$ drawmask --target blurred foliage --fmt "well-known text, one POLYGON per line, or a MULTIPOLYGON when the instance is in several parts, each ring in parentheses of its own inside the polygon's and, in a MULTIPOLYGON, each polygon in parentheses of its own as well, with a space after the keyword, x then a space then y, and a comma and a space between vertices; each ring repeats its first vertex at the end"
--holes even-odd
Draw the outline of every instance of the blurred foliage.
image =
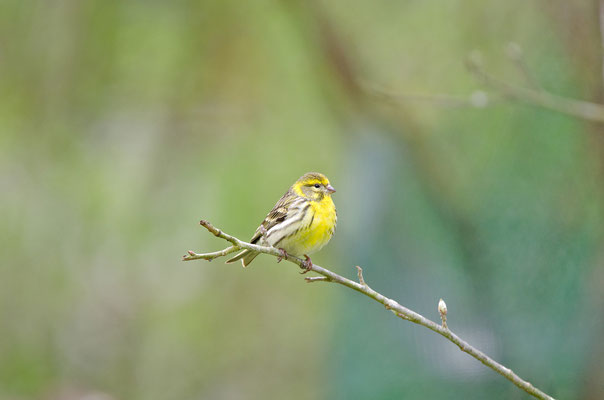
POLYGON ((427 102, 385 103, 358 90, 357 78, 402 94, 431 93, 469 94, 478 88, 461 62, 471 50, 479 49, 490 72, 520 84, 524 78, 502 51, 509 41, 519 43, 538 82, 553 93, 595 101, 604 99, 597 1, 349 1, 231 1, 3 0, 0 4, 0 234, 3 258, 0 283, 0 399, 214 399, 428 399, 517 399, 529 396, 431 332, 401 321, 357 293, 323 284, 305 285, 295 268, 261 255, 251 268, 179 261, 186 250, 209 251, 225 246, 196 225, 202 217, 231 233, 246 239, 278 198, 297 177, 312 169, 326 173, 338 190, 339 229, 331 244, 312 260, 350 277, 360 264, 371 287, 436 320, 438 298, 448 301, 450 328, 551 395, 569 399, 604 398, 604 270, 603 128, 545 110, 504 101, 482 109, 445 107, 427 102))

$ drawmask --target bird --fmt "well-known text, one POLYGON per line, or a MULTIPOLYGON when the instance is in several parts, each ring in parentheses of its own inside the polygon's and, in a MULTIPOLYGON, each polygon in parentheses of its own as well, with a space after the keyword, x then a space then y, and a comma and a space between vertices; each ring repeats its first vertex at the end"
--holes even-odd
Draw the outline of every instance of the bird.
MULTIPOLYGON (((327 244, 335 232, 337 221, 337 211, 331 196, 336 191, 325 175, 315 172, 308 172, 298 179, 277 202, 257 229, 251 239, 249 243, 278 248, 281 255, 278 261, 289 256, 304 257, 303 266, 307 273, 312 267, 312 261, 308 255, 318 251, 327 244)), ((255 251, 246 249, 225 262, 231 263, 241 260, 243 267, 248 266, 256 257, 259 253, 255 251)))

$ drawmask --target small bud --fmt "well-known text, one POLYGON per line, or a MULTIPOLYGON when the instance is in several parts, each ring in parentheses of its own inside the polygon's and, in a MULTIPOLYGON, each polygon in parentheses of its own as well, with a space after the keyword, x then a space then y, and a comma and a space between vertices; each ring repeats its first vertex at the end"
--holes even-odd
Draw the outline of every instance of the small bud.
POLYGON ((475 90, 470 96, 470 102, 473 107, 478 108, 483 108, 487 107, 489 102, 489 98, 487 93, 481 90, 475 90))
POLYGON ((439 301, 438 306, 438 310, 441 318, 442 324, 442 326, 446 329, 448 329, 446 321, 448 319, 446 318, 447 312, 447 308, 446 304, 442 298, 439 301))
POLYGON ((521 59, 523 54, 523 53, 522 49, 520 45, 514 42, 509 42, 505 47, 505 51, 507 55, 510 59, 517 60, 521 59))
POLYGON ((443 299, 440 299, 438 305, 438 310, 441 315, 446 315, 447 313, 447 308, 446 304, 443 299))

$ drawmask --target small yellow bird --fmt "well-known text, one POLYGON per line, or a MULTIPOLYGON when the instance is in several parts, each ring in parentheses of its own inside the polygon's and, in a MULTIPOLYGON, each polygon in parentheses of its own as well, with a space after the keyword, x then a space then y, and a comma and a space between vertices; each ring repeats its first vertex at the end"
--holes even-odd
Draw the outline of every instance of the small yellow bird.
MULTIPOLYGON (((310 172, 305 174, 294 183, 275 205, 255 232, 250 243, 278 248, 283 255, 301 256, 305 257, 304 267, 308 270, 313 266, 309 255, 319 250, 328 243, 335 231, 337 219, 337 212, 331 196, 336 190, 331 186, 329 181, 322 173, 310 172)), ((251 250, 245 250, 226 262, 231 263, 241 259, 244 267, 250 264, 259 253, 251 250)))

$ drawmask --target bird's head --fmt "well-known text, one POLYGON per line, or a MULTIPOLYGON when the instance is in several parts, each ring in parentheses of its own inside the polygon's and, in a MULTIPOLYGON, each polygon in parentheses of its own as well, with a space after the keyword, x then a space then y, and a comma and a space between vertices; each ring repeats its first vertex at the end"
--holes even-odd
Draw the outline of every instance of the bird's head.
POLYGON ((331 185, 327 177, 320 173, 310 172, 304 175, 297 180, 292 187, 293 191, 300 196, 306 197, 311 200, 318 201, 322 200, 325 196, 329 196, 336 191, 331 185))

